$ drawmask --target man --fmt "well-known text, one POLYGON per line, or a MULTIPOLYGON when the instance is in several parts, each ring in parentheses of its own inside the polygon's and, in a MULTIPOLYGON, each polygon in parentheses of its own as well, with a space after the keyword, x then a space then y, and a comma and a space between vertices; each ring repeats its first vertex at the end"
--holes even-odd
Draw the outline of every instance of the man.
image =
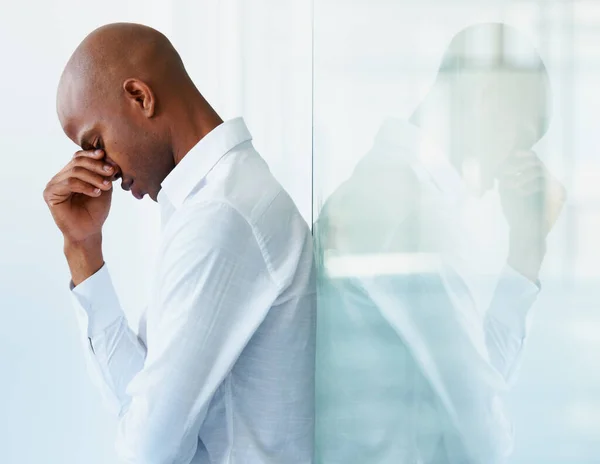
POLYGON ((548 128, 548 76, 538 53, 520 33, 502 24, 479 24, 461 31, 451 42, 433 87, 408 122, 388 119, 377 135, 373 146, 348 179, 327 199, 316 225, 316 235, 322 263, 319 298, 317 377, 317 462, 349 463, 490 464, 504 462, 513 448, 513 431, 501 398, 515 379, 527 334, 529 310, 540 291, 538 276, 546 251, 546 239, 562 208, 565 191, 531 149, 548 128), (481 230, 500 235, 486 224, 490 205, 479 197, 497 187, 508 233, 508 250, 501 248, 502 239, 482 247, 481 230), (490 248, 502 249, 504 265, 492 279, 490 248), (484 296, 491 282, 492 296, 484 296))
POLYGON ((148 27, 132 24, 111 24, 93 31, 72 54, 60 81, 57 99, 58 116, 66 135, 83 149, 48 183, 43 196, 64 238, 64 249, 72 277, 71 287, 86 338, 86 355, 101 391, 114 404, 119 416, 117 451, 123 462, 145 464, 232 463, 311 463, 313 454, 315 292, 311 235, 306 223, 253 147, 250 135, 242 119, 223 122, 195 87, 175 49, 164 35, 148 27), (109 212, 113 182, 121 177, 123 187, 140 200, 146 194, 161 206, 162 234, 151 300, 138 335, 131 330, 114 291, 102 253, 102 226, 109 212))

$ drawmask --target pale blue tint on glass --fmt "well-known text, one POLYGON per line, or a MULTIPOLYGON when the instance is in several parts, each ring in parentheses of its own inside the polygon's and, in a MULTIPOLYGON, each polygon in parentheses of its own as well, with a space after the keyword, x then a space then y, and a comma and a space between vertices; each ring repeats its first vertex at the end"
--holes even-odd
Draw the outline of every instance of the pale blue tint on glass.
POLYGON ((600 7, 595 1, 517 1, 314 0, 314 153, 313 214, 319 273, 319 310, 317 380, 317 461, 321 463, 591 463, 600 461, 600 244, 600 166, 598 116, 600 108, 599 71, 600 7))

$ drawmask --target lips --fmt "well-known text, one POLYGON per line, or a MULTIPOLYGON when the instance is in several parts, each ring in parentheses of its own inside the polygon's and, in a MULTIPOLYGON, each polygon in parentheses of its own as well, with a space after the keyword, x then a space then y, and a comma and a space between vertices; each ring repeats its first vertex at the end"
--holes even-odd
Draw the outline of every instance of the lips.
POLYGON ((138 191, 134 188, 133 187, 134 181, 132 180, 127 180, 123 179, 121 184, 123 189, 127 191, 130 191, 133 196, 137 199, 139 200, 143 198, 144 194, 144 193, 138 191))

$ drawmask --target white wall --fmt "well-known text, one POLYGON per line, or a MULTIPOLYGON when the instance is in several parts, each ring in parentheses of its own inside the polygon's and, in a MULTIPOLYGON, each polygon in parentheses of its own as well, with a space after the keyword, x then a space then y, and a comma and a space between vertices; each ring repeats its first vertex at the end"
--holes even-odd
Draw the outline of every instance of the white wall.
MULTIPOLYGON (((243 114, 253 134, 256 146, 297 203, 305 217, 310 220, 311 123, 310 2, 289 0, 256 0, 250 9, 243 0, 170 1, 115 0, 91 1, 63 0, 3 2, 0 8, 1 105, 0 118, 0 150, 3 162, 0 190, 2 204, 0 254, 0 464, 103 464, 116 461, 113 451, 115 419, 101 407, 100 398, 88 380, 77 336, 77 328, 69 300, 67 267, 62 254, 62 241, 43 202, 42 192, 48 180, 66 163, 77 148, 62 134, 55 112, 55 90, 62 69, 71 52, 89 31, 107 22, 124 21, 142 22, 166 32, 180 52, 199 88, 225 119, 243 114)), ((157 237, 157 206, 148 199, 138 202, 118 188, 105 230, 105 257, 124 305, 134 321, 144 303, 148 274, 157 237)))

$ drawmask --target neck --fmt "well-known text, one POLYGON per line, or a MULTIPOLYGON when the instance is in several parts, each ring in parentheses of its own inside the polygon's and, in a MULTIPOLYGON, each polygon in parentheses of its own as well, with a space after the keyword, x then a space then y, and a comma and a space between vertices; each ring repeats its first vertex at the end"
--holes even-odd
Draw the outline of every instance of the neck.
POLYGON ((215 111, 198 91, 194 88, 181 104, 178 116, 174 118, 174 124, 172 130, 172 138, 173 156, 174 164, 177 165, 194 146, 203 138, 223 122, 223 121, 215 111))

